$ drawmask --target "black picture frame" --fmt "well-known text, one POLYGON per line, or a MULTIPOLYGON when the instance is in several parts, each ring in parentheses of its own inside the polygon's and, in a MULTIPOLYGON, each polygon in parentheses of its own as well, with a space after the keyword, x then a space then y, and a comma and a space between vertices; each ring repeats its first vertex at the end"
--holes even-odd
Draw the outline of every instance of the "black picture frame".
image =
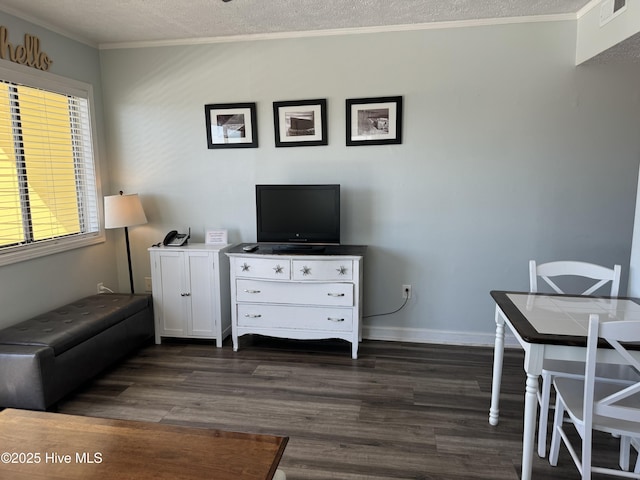
POLYGON ((402 144, 402 120, 403 96, 389 96, 384 97, 346 99, 346 146, 402 144))
POLYGON ((204 106, 205 114, 208 149, 232 148, 258 148, 258 137, 256 107, 256 102, 244 103, 208 104, 204 106))
POLYGON ((275 143, 276 147, 313 146, 328 145, 327 128, 327 99, 313 99, 311 100, 285 101, 273 102, 273 108, 275 143))

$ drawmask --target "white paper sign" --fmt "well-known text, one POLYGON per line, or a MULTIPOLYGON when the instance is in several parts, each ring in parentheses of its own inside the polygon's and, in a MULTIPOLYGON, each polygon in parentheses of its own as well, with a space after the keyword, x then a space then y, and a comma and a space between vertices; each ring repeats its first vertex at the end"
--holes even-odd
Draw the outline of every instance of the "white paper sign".
POLYGON ((205 243, 215 245, 223 245, 228 243, 227 240, 228 236, 227 235, 227 230, 207 230, 205 237, 205 243))

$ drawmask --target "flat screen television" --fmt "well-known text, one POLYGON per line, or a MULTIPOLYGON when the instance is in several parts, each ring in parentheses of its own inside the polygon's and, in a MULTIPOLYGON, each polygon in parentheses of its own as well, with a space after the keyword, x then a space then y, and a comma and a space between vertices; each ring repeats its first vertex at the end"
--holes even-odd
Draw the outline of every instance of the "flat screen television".
POLYGON ((256 185, 257 242, 263 242, 281 244, 307 245, 340 244, 340 185, 336 184, 312 185, 290 185, 256 185))

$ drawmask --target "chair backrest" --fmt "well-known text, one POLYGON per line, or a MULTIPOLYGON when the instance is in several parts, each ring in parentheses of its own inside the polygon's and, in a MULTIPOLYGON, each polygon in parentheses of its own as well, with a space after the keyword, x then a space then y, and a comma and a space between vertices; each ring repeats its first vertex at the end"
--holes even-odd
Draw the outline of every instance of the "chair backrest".
POLYGON ((640 382, 626 386, 618 385, 619 389, 594 402, 594 397, 598 344, 600 338, 608 342, 633 369, 640 374, 640 361, 632 355, 622 342, 640 342, 640 320, 610 321, 600 322, 598 315, 592 314, 589 319, 589 328, 586 359, 583 408, 585 425, 585 430, 590 430, 593 415, 597 415, 627 421, 640 422, 640 406, 636 397, 630 400, 629 398, 640 393, 640 382))
POLYGON ((568 276, 575 276, 591 279, 596 282, 579 295, 591 295, 607 283, 611 282, 610 296, 618 296, 621 272, 621 265, 616 265, 611 268, 585 262, 571 261, 558 261, 546 263, 538 265, 534 259, 529 262, 530 288, 530 292, 534 293, 538 293, 538 277, 542 278, 556 293, 562 294, 569 293, 562 291, 552 279, 553 277, 568 276))

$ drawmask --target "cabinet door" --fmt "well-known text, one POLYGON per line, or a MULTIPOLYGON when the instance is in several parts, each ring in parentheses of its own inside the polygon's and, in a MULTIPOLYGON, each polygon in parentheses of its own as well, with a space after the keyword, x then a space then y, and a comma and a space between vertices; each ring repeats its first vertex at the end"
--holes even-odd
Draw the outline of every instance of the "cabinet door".
POLYGON ((154 288, 154 296, 159 295, 161 308, 159 313, 160 319, 161 333, 170 336, 182 336, 187 333, 186 326, 186 321, 187 315, 185 298, 184 257, 182 252, 176 252, 164 251, 158 253, 159 273, 161 284, 158 289, 154 288))
POLYGON ((212 275, 214 270, 213 259, 207 252, 188 252, 186 256, 186 266, 189 283, 188 293, 190 311, 189 317, 190 321, 189 328, 189 335, 208 337, 214 336, 215 310, 214 306, 213 281, 212 275))

